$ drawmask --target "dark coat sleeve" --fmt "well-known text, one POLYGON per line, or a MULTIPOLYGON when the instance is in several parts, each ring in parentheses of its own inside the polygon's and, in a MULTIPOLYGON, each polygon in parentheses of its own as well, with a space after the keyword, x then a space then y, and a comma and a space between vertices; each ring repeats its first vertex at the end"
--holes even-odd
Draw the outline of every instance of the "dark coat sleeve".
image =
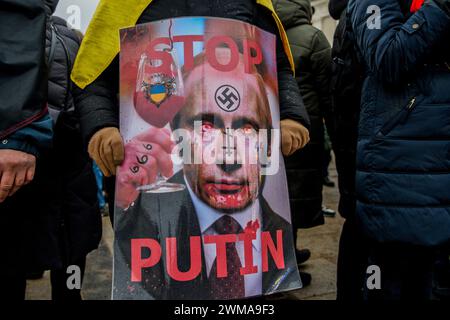
POLYGON ((45 92, 47 87, 45 69, 45 28, 46 16, 43 2, 39 0, 0 0, 0 138, 3 138, 26 126, 45 115, 45 92))
POLYGON ((445 40, 444 36, 450 30, 450 17, 432 1, 425 3, 422 8, 405 21, 404 15, 398 2, 390 0, 359 0, 349 2, 349 10, 352 28, 355 34, 357 45, 369 72, 375 73, 382 82, 393 84, 398 84, 410 74, 429 57, 433 50, 429 50, 445 40), (366 13, 368 6, 377 5, 382 13, 380 28, 368 28, 367 21, 372 14, 366 13))
POLYGON ((258 11, 258 21, 257 26, 278 36, 276 45, 278 77, 280 108, 280 119, 292 119, 297 121, 309 129, 310 125, 309 117, 308 115, 301 96, 300 91, 296 82, 280 36, 278 28, 270 12, 264 8, 260 8, 258 11))
POLYGON ((53 129, 52 118, 47 114, 9 135, 0 142, 0 149, 11 149, 34 155, 35 157, 39 157, 41 152, 48 150, 52 147, 53 129))
POLYGON ((91 137, 99 130, 106 127, 115 127, 119 128, 119 105, 118 101, 119 83, 119 58, 117 56, 104 72, 92 83, 84 89, 81 89, 75 85, 73 93, 75 108, 80 120, 82 137, 84 142, 88 143, 91 137))
POLYGON ((310 58, 311 62, 311 67, 314 78, 314 85, 319 98, 319 108, 324 118, 329 122, 331 110, 331 93, 330 89, 331 71, 331 47, 323 33, 319 31, 315 33, 312 42, 311 51, 312 53, 310 58))

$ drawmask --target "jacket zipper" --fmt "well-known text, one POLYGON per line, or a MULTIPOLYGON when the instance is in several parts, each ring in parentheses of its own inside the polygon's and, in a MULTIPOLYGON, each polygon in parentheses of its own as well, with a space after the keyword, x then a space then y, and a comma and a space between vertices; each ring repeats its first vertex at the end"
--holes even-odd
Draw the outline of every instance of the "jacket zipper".
POLYGON ((405 123, 410 114, 414 109, 416 105, 416 97, 413 97, 403 109, 393 118, 389 121, 381 128, 380 132, 382 135, 386 135, 394 129, 398 124, 402 124, 405 123))

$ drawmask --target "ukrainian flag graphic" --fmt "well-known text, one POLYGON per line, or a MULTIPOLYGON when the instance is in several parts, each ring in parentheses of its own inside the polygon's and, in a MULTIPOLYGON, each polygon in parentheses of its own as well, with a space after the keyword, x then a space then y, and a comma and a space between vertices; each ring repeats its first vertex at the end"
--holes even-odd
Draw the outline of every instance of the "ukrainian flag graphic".
POLYGON ((167 93, 166 86, 162 84, 155 84, 157 85, 152 85, 150 89, 150 97, 152 101, 156 104, 159 104, 165 100, 167 96, 167 93))

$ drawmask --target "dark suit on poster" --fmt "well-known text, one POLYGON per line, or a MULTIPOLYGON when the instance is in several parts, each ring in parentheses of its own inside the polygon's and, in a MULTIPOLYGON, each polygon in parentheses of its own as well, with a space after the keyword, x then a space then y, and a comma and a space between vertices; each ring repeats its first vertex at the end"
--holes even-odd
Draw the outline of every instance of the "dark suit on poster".
MULTIPOLYGON (((209 294, 208 281, 204 255, 202 247, 202 270, 199 276, 192 281, 182 282, 171 279, 166 271, 165 242, 166 237, 177 237, 178 266, 180 271, 186 271, 190 268, 189 237, 194 236, 202 236, 199 223, 192 200, 187 189, 183 191, 157 194, 141 193, 134 206, 125 211, 119 210, 116 214, 115 232, 116 236, 115 251, 115 265, 116 271, 120 270, 120 277, 117 276, 119 272, 115 272, 114 299, 213 299, 209 294), (142 281, 138 283, 130 282, 130 240, 134 238, 149 238, 156 239, 163 247, 161 260, 156 266, 142 269, 142 281)), ((300 280, 297 267, 290 224, 271 209, 266 200, 261 195, 259 199, 262 213, 262 231, 270 232, 272 239, 276 239, 276 230, 283 230, 283 244, 285 268, 279 271, 269 253, 269 270, 262 275, 262 294, 267 294, 277 291, 284 291, 297 288, 300 280)), ((170 181, 185 184, 182 173, 178 172, 170 181)))

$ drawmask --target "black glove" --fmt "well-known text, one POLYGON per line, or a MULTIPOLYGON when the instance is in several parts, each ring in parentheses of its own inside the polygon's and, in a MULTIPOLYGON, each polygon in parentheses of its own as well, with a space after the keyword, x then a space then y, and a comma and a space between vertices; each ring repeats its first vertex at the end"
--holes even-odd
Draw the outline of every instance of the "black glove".
POLYGON ((450 16, 450 0, 434 0, 437 5, 442 9, 450 16))

